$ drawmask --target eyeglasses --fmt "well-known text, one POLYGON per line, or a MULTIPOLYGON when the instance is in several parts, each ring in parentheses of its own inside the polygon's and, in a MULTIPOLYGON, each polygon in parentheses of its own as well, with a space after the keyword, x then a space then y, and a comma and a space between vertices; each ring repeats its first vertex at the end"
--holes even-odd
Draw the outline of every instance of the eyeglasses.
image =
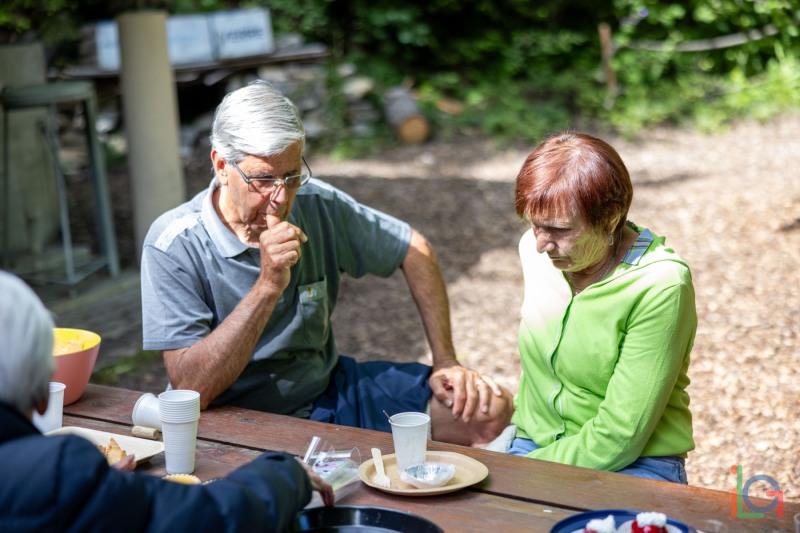
POLYGON ((289 176, 282 178, 248 178, 234 161, 228 161, 236 170, 247 185, 250 191, 265 194, 274 191, 280 183, 287 189, 294 190, 308 182, 314 176, 304 157, 300 157, 309 173, 289 176))

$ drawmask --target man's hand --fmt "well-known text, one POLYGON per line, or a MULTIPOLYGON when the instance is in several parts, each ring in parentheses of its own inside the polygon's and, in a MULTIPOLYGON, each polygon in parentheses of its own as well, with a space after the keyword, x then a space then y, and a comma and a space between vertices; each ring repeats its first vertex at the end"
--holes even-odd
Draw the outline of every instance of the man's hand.
POLYGON ((300 228, 284 221, 262 232, 259 238, 259 244, 261 252, 261 271, 260 280, 270 283, 282 291, 288 286, 290 279, 290 269, 299 261, 301 254, 301 245, 309 240, 306 235, 300 228))
POLYGON ((447 406, 452 408, 452 414, 454 419, 461 417, 464 422, 469 422, 478 407, 484 413, 488 413, 492 395, 502 397, 502 390, 491 378, 457 364, 444 367, 434 367, 430 380, 431 389, 434 397, 447 406))

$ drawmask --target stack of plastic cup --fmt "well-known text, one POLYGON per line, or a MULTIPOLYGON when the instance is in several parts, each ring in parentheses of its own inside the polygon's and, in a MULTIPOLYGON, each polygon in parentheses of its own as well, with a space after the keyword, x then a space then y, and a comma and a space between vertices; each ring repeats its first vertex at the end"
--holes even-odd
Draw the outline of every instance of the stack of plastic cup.
POLYGON ((132 419, 135 426, 142 426, 161 430, 162 428, 159 411, 159 400, 153 393, 144 393, 137 401, 133 409, 132 415, 132 419))
POLYGON ((168 474, 191 474, 194 470, 197 431, 200 414, 200 396, 198 392, 189 390, 169 390, 158 395, 158 407, 165 450, 166 468, 168 474))

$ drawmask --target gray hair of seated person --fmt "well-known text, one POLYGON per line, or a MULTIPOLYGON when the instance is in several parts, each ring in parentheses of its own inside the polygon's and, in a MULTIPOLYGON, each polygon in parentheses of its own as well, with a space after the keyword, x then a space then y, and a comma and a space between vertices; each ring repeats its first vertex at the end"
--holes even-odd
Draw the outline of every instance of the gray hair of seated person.
POLYGON ((270 83, 262 80, 256 80, 245 86, 227 94, 217 108, 214 117, 210 139, 211 145, 224 160, 238 162, 247 155, 266 157, 277 155, 298 142, 305 147, 305 131, 297 107, 270 83))
POLYGON ((54 369, 53 346, 53 330, 54 324, 50 314, 37 296, 23 281, 9 273, 0 270, 0 329, 3 333, 3 337, 0 341, 0 400, 15 407, 26 416, 30 416, 34 408, 49 397, 49 384, 54 369))

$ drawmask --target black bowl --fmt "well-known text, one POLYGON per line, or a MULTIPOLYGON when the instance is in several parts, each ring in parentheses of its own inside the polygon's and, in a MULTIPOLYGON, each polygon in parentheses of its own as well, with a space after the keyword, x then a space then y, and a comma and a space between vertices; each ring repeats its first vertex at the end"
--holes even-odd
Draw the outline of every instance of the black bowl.
POLYGON ((330 507, 318 507, 301 511, 297 516, 293 525, 292 532, 333 532, 340 533, 391 532, 444 533, 442 529, 434 523, 423 517, 394 509, 368 506, 334 506, 330 507))

